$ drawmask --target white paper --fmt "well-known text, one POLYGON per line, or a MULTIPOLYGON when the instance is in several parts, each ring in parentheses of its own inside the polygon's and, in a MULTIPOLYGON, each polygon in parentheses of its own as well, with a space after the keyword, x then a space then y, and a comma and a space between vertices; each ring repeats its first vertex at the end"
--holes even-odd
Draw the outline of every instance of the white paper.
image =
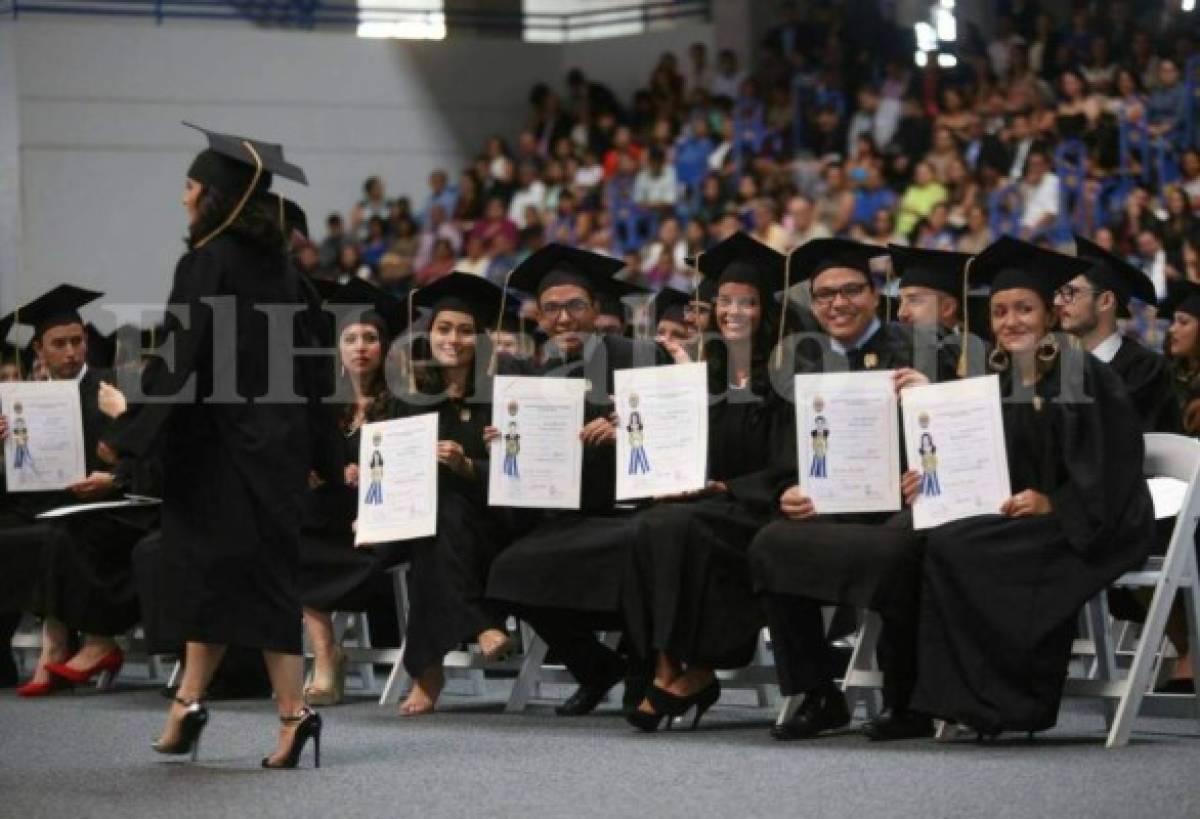
POLYGON ((436 534, 438 469, 437 455, 438 417, 435 412, 406 418, 363 424, 360 437, 358 513, 355 544, 367 544, 427 537, 436 534))
POLYGON ((913 528, 924 529, 976 515, 998 514, 1001 506, 1011 496, 998 375, 913 387, 902 391, 901 400, 908 465, 922 473, 922 492, 913 507, 913 528))
POLYGON ((704 362, 671 366, 640 368, 616 371, 614 381, 618 423, 616 446, 616 500, 628 500, 677 494, 702 489, 706 482, 708 425, 707 366, 704 362))
POLYGON ((818 514, 836 514, 898 511, 901 503, 899 481, 899 430, 892 370, 847 373, 803 374, 795 376, 795 396, 800 489, 811 498, 818 514))
POLYGON ((37 519, 54 519, 82 513, 111 509, 140 507, 156 505, 161 503, 160 499, 145 496, 133 495, 127 495, 123 499, 76 504, 59 507, 49 510, 37 515, 37 519))
POLYGON ((582 473, 582 442, 579 437, 583 424, 587 382, 582 379, 539 377, 497 376, 493 388, 493 422, 502 436, 491 444, 489 472, 489 505, 496 506, 557 509, 578 509, 580 504, 582 473))
POLYGON ((86 477, 85 447, 78 384, 74 381, 40 381, 36 382, 9 382, 0 384, 0 410, 7 416, 9 435, 4 445, 4 458, 7 492, 30 492, 62 490, 86 477))

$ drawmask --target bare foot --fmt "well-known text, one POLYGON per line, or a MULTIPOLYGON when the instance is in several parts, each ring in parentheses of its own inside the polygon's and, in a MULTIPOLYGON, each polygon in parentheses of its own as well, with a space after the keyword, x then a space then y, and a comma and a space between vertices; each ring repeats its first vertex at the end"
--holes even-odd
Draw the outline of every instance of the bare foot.
POLYGON ((268 758, 268 765, 278 766, 288 755, 291 748, 298 722, 281 722, 277 748, 268 758))
POLYGON ((432 667, 417 678, 409 695, 401 705, 399 710, 400 716, 414 716, 432 713, 445 683, 444 672, 441 666, 437 665, 432 667))
POLYGON ((669 692, 679 697, 689 697, 702 690, 712 683, 715 676, 711 669, 697 668, 690 668, 673 681, 667 688, 669 692))
POLYGON ((507 634, 499 629, 492 628, 479 633, 477 640, 484 658, 488 660, 496 660, 507 654, 511 646, 511 642, 507 634))
POLYGON ((46 683, 51 680, 51 676, 44 666, 50 663, 62 663, 67 661, 70 656, 68 649, 64 648, 59 648, 43 647, 43 651, 39 658, 37 665, 30 681, 34 683, 46 683))

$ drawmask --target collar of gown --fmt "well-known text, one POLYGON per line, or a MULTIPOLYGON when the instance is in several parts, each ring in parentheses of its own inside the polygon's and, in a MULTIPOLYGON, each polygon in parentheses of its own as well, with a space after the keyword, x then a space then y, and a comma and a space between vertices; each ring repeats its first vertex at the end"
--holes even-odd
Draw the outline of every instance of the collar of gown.
POLYGON ((1118 333, 1114 332, 1098 344, 1092 351, 1092 355, 1099 359, 1105 363, 1110 364, 1121 347, 1122 341, 1122 336, 1118 333))

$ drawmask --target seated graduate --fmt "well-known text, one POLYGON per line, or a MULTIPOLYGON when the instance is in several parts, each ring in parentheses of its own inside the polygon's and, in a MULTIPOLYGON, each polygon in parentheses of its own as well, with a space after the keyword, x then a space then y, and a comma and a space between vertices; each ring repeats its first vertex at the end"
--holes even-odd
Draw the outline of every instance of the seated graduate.
POLYGON ((343 700, 346 665, 345 656, 335 639, 331 612, 371 610, 381 597, 390 601, 392 590, 385 571, 404 557, 391 543, 355 549, 353 523, 357 516, 360 431, 362 424, 392 418, 398 411, 385 374, 385 360, 393 337, 404 329, 406 317, 401 302, 361 279, 351 278, 344 284, 327 290, 326 309, 336 317, 339 381, 333 398, 342 402, 336 415, 329 417, 342 444, 340 469, 327 482, 310 473, 308 496, 304 505, 299 544, 298 590, 303 609, 304 625, 314 656, 313 672, 303 694, 310 705, 335 705, 343 700))
POLYGON ((669 363, 666 353, 649 341, 638 341, 596 331, 600 297, 633 293, 631 286, 611 278, 623 266, 619 260, 553 243, 534 253, 511 273, 508 282, 515 289, 536 295, 540 327, 548 337, 544 361, 524 374, 586 379, 589 385, 585 406, 585 423, 579 434, 584 444, 581 510, 536 512, 524 525, 531 528, 493 561, 486 594, 526 620, 579 682, 576 692, 555 710, 562 716, 589 714, 626 672, 627 660, 598 640, 594 631, 620 629, 620 585, 634 524, 628 511, 615 507, 615 427, 612 419, 615 370, 669 363))
MULTIPOLYGON (((794 469, 778 503, 783 518, 769 524, 754 538, 749 554, 755 589, 763 593, 781 691, 786 696, 804 695, 803 702, 788 722, 772 727, 771 736, 781 740, 803 739, 845 726, 851 719, 844 697, 833 681, 840 673, 823 624, 821 605, 840 604, 875 610, 883 616, 885 635, 880 646, 880 663, 884 671, 885 714, 865 728, 870 739, 888 739, 931 734, 931 720, 909 713, 908 705, 915 676, 916 626, 921 575, 921 537, 912 531, 907 512, 826 516, 800 488, 794 469)), ((957 301, 947 293, 963 293, 964 255, 930 251, 896 253, 903 319, 919 322, 922 311, 938 306, 948 318, 957 301)), ((836 313, 852 308, 853 301, 825 298, 843 282, 861 280, 865 274, 852 255, 840 262, 836 255, 811 267, 814 315, 832 337, 836 313)), ((927 376, 912 368, 914 351, 893 345, 875 366, 896 370, 896 390, 930 381, 927 376)), ((935 349, 934 376, 942 380, 955 377, 952 351, 935 349)), ((861 322, 868 320, 871 298, 859 305, 861 322)))
POLYGON ((1128 318, 1130 298, 1152 306, 1157 301, 1154 285, 1146 274, 1124 260, 1083 237, 1076 235, 1077 257, 1092 264, 1089 268, 1063 285, 1055 295, 1054 303, 1062 330, 1078 339, 1083 348, 1110 366, 1121 379, 1140 418, 1144 432, 1181 432, 1180 408, 1174 394, 1169 366, 1165 357, 1146 348, 1132 338, 1122 337, 1118 327, 1118 318, 1128 318))
POLYGON ((790 405, 775 391, 771 375, 771 355, 779 335, 774 294, 784 288, 784 256, 740 231, 704 254, 698 260, 701 273, 716 286, 714 313, 716 335, 703 343, 712 401, 708 420, 708 486, 705 491, 659 503, 640 514, 622 597, 627 630, 640 657, 651 667, 652 683, 637 708, 626 713, 630 724, 651 732, 664 720, 696 708, 694 726, 721 695, 714 669, 739 667, 751 661, 763 623, 760 608, 751 591, 744 551, 754 534, 774 514, 774 495, 763 493, 763 476, 788 461, 786 453, 794 449, 790 405))
POLYGON ((965 337, 967 352, 960 375, 979 374, 986 369, 987 344, 977 334, 979 330, 976 308, 983 299, 973 297, 964 287, 964 272, 972 256, 964 253, 907 247, 891 244, 888 249, 899 295, 897 318, 901 323, 912 328, 918 349, 934 354, 938 348, 944 347, 957 357, 961 356, 965 337), (931 344, 928 337, 931 333, 937 344, 931 344))
MULTIPOLYGON (((42 696, 64 686, 65 678, 52 676, 46 665, 71 663, 71 673, 101 664, 92 675, 118 669, 123 658, 110 636, 122 630, 71 606, 87 604, 79 595, 88 594, 112 581, 121 587, 122 568, 115 566, 116 579, 92 575, 101 568, 105 555, 95 550, 104 545, 103 539, 81 545, 75 553, 47 548, 51 541, 63 537, 64 528, 36 518, 38 514, 59 506, 116 497, 132 483, 131 461, 115 470, 102 459, 99 445, 111 422, 100 409, 101 384, 112 377, 107 371, 88 366, 87 332, 79 310, 102 294, 63 284, 17 310, 13 317, 16 323, 32 325, 34 332, 32 347, 48 379, 75 381, 79 386, 88 477, 62 492, 6 493, 0 503, 0 612, 32 611, 45 616, 42 652, 34 675, 18 692, 23 696, 42 696), (61 581, 75 580, 75 593, 61 594, 68 587, 47 585, 51 551, 80 558, 77 567, 59 576, 61 581), (73 655, 70 645, 71 632, 55 615, 64 615, 94 631, 80 652, 73 655)), ((8 415, 0 416, 0 438, 7 438, 11 432, 8 415)), ((86 526, 79 536, 87 537, 86 526)), ((4 634, 6 644, 12 634, 4 634)))
MULTIPOLYGON (((1013 494, 996 514, 963 519, 928 530, 925 547, 916 683, 911 702, 914 711, 968 726, 989 737, 1005 730, 1041 731, 1055 724, 1080 608, 1123 572, 1140 566, 1151 549, 1154 511, 1141 469, 1144 452, 1140 421, 1117 375, 1097 359, 1063 342, 1054 332, 1053 294, 1086 268, 1082 262, 1004 236, 977 257, 969 274, 973 282, 991 285, 990 310, 996 345, 989 364, 1000 377, 1008 469, 1013 494)), ((920 490, 920 473, 910 470, 901 481, 906 501, 913 502, 920 490)))
POLYGON ((690 360, 695 356, 699 334, 694 325, 688 321, 687 310, 692 298, 689 294, 670 288, 663 288, 654 297, 650 306, 655 342, 670 353, 677 360, 690 360))
MULTIPOLYGON (((502 310, 502 289, 477 275, 454 272, 415 292, 414 303, 430 312, 428 335, 413 342, 414 388, 399 393, 398 415, 437 413, 439 474, 437 534, 433 537, 407 542, 405 552, 410 565, 408 577, 409 605, 404 657, 405 669, 415 679, 413 688, 399 712, 405 716, 432 712, 444 684, 443 657, 460 643, 477 642, 485 659, 498 659, 510 649, 501 607, 483 598, 492 559, 513 540, 513 519, 506 510, 489 508, 487 486, 489 467, 485 430, 490 426, 492 413, 490 375, 493 359, 487 330, 496 326, 502 310)), ((525 362, 499 356, 497 373, 524 372, 525 362)))

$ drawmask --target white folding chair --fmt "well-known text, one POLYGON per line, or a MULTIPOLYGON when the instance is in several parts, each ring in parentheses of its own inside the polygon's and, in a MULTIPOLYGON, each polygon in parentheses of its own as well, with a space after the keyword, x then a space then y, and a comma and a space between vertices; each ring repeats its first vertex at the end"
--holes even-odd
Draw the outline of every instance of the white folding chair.
MULTIPOLYGON (((859 627, 850 640, 852 649, 846 672, 840 682, 840 687, 846 697, 848 709, 853 714, 861 702, 869 719, 879 715, 882 703, 883 674, 877 666, 876 651, 882 627, 882 621, 876 612, 863 608, 859 613, 859 627)), ((782 725, 792 718, 803 700, 802 696, 793 695, 783 699, 775 722, 782 725)), ((825 611, 829 613, 833 610, 828 606, 825 611)))
MULTIPOLYGON (((391 570, 397 605, 397 616, 401 627, 402 643, 400 649, 373 650, 374 662, 390 664, 391 668, 380 697, 380 705, 396 705, 411 681, 403 667, 409 607, 409 597, 407 589, 408 564, 402 564, 391 570)), ((470 685, 472 696, 482 696, 486 694, 484 670, 520 672, 525 659, 518 653, 501 660, 487 660, 474 645, 467 650, 455 650, 447 654, 443 662, 448 680, 466 679, 470 685)), ((364 655, 352 654, 352 659, 364 655)))
POLYGON ((1147 433, 1143 474, 1153 477, 1169 477, 1188 483, 1165 556, 1151 558, 1141 569, 1123 574, 1112 586, 1122 588, 1155 589, 1128 671, 1120 668, 1105 592, 1088 602, 1086 619, 1094 646, 1095 659, 1088 679, 1068 678, 1064 692, 1070 696, 1100 697, 1117 705, 1106 714, 1109 728, 1106 746, 1112 748, 1127 745, 1137 715, 1144 713, 1180 715, 1179 705, 1189 706, 1186 712, 1200 720, 1200 695, 1158 694, 1149 690, 1161 655, 1167 621, 1178 594, 1184 601, 1191 650, 1200 649, 1200 583, 1198 579, 1195 540, 1200 510, 1200 491, 1197 487, 1200 470, 1200 441, 1179 435, 1147 433))
MULTIPOLYGON (((564 666, 545 663, 549 646, 523 621, 520 628, 524 650, 510 694, 505 707, 505 713, 522 713, 534 699, 545 699, 542 687, 548 685, 578 685, 577 680, 564 666)), ((610 648, 615 649, 620 640, 620 632, 611 631, 602 633, 601 641, 610 648)), ((608 696, 609 701, 615 694, 611 691, 608 696)))

